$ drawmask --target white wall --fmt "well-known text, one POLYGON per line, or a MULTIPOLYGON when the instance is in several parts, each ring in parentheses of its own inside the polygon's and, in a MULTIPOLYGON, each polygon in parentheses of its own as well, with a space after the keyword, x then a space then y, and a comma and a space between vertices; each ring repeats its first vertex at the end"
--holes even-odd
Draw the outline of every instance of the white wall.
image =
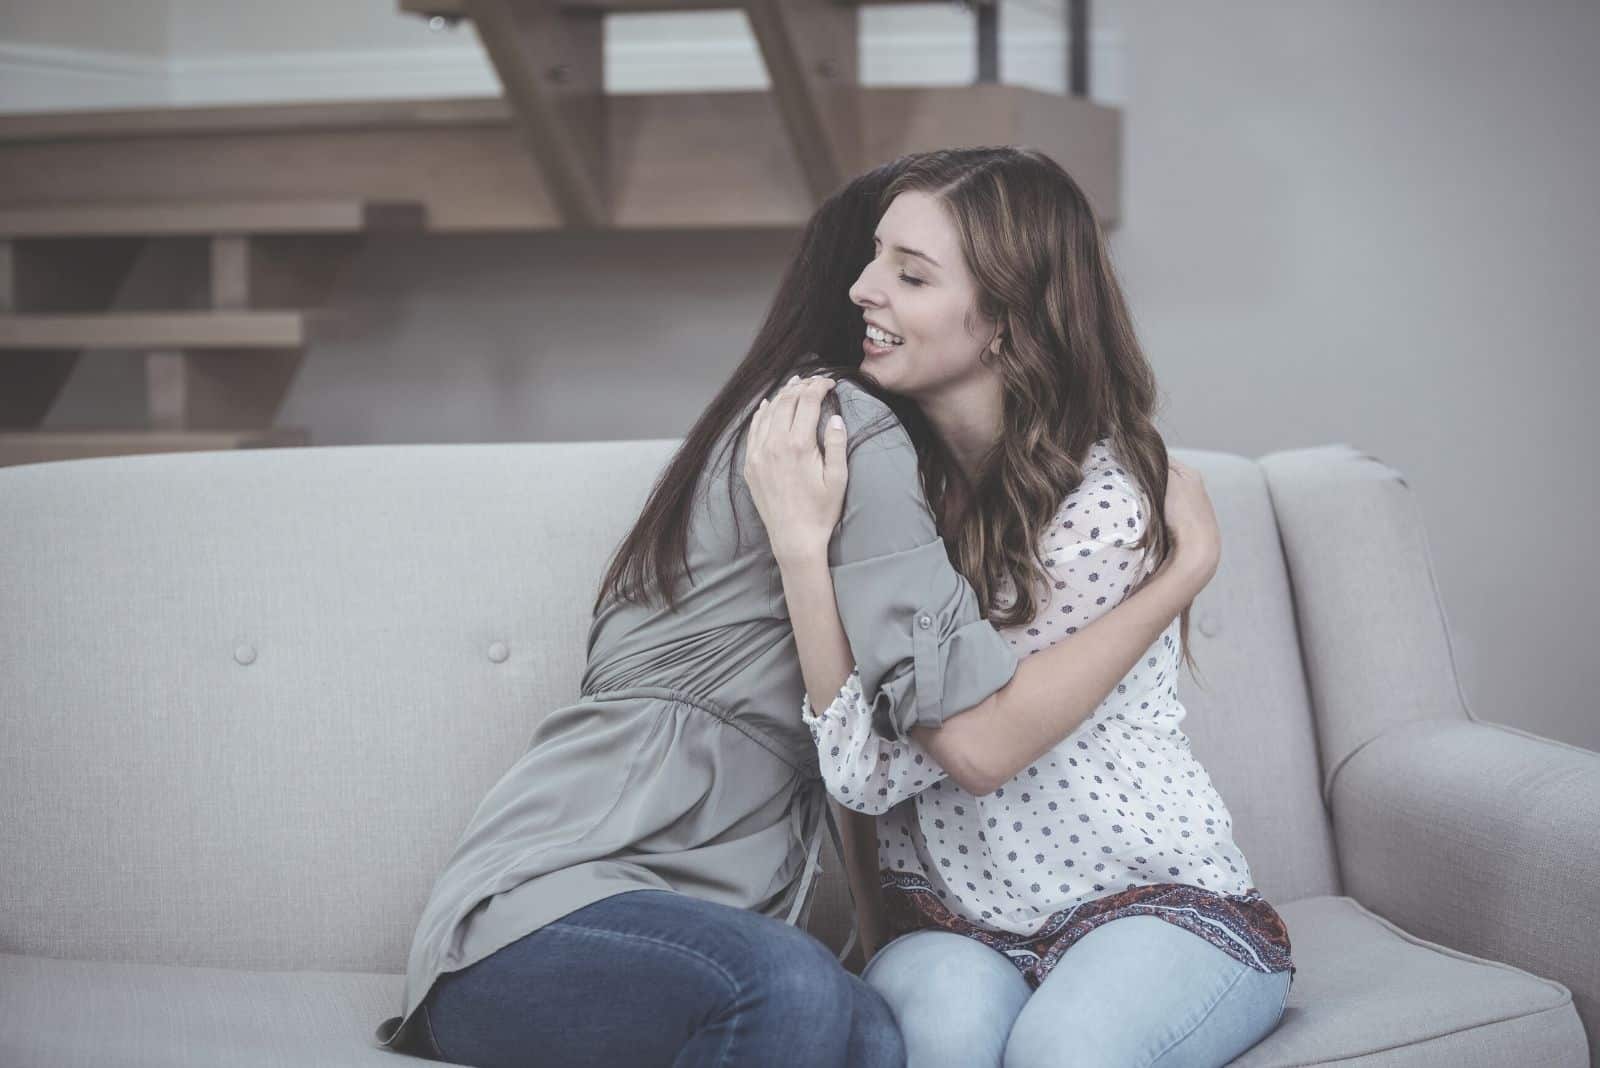
POLYGON ((1133 0, 1125 15, 1128 79, 1124 224, 1113 240, 1139 326, 1171 403, 1163 428, 1178 444, 1256 454, 1291 446, 1346 440, 1404 470, 1424 512, 1468 701, 1478 715, 1600 749, 1600 659, 1586 652, 1600 581, 1593 530, 1600 515, 1596 420, 1600 258, 1600 63, 1600 5, 1579 0, 1508 3, 1411 0, 1407 3, 1239 1, 1201 6, 1133 0))
MULTIPOLYGON (((1583 0, 1354 2, 1241 0, 1204 7, 1131 0, 1099 11, 1097 96, 1125 108, 1124 223, 1111 239, 1141 333, 1168 396, 1162 427, 1173 444, 1247 454, 1345 440, 1405 471, 1424 513, 1469 702, 1480 715, 1600 750, 1600 659, 1583 653, 1600 574, 1588 533, 1597 521, 1596 428, 1586 409, 1600 382, 1594 369, 1600 237, 1592 190, 1599 185, 1600 6, 1583 0)), ((313 348, 280 422, 308 427, 316 444, 650 437, 680 435, 744 348, 793 242, 793 232, 388 239, 371 245, 353 266, 339 299, 373 313, 370 327, 313 348)), ((86 359, 48 426, 139 422, 124 399, 139 370, 133 360, 86 359)), ((213 15, 203 30, 191 0, 173 0, 175 62, 291 47, 296 39, 213 15)), ((919 49, 864 34, 865 60, 953 80, 963 46, 919 49)), ((332 53, 361 49, 360 21, 324 23, 300 19, 332 53)), ((415 27, 390 26, 388 3, 367 6, 381 48, 411 49, 415 27)), ((683 45, 732 51, 726 36, 683 45)), ((748 78, 731 59, 718 77, 748 78)))

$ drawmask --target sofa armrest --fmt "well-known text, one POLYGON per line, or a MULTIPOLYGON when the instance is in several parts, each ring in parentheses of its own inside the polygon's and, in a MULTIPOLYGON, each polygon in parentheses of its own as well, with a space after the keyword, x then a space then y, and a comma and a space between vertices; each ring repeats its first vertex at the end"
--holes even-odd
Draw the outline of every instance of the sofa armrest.
POLYGON ((1498 724, 1479 721, 1429 720, 1400 724, 1368 742, 1345 762, 1331 788, 1333 823, 1346 893, 1411 933, 1560 982, 1570 989, 1594 1050, 1600 1051, 1600 754, 1498 724))

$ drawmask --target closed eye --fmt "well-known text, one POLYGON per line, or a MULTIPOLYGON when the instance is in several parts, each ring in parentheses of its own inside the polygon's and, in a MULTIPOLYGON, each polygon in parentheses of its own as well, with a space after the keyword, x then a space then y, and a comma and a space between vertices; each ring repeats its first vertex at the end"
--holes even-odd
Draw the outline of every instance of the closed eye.
MULTIPOLYGON (((901 281, 914 286, 922 286, 927 284, 926 280, 906 273, 903 268, 898 271, 897 276, 901 281)), ((882 243, 878 235, 873 235, 874 260, 882 253, 882 243)))

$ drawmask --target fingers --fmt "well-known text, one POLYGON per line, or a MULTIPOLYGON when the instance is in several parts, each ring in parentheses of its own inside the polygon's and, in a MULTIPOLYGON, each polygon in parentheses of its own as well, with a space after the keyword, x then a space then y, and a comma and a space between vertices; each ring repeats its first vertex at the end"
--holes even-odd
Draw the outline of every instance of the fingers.
POLYGON ((823 374, 805 379, 796 391, 798 395, 793 426, 797 441, 807 441, 814 447, 817 441, 816 436, 822 398, 831 386, 832 380, 823 374))
POLYGON ((818 384, 825 380, 824 375, 805 378, 794 376, 782 389, 775 406, 781 405, 776 416, 778 430, 793 432, 797 428, 810 428, 813 433, 816 423, 817 404, 809 404, 818 391, 818 384), (805 418, 808 403, 810 417, 808 423, 805 418))
POLYGON ((795 434, 802 430, 811 436, 813 444, 822 393, 833 386, 833 380, 824 374, 807 378, 793 377, 785 384, 766 407, 770 427, 768 432, 775 440, 789 434, 795 434))
POLYGON ((752 414, 752 428, 759 422, 770 427, 774 421, 774 413, 780 410, 780 406, 786 406, 791 415, 787 420, 777 419, 777 425, 786 429, 792 421, 792 402, 794 398, 793 390, 805 381, 796 374, 774 394, 761 400, 752 414))
POLYGON ((754 411, 746 437, 747 466, 754 455, 763 447, 767 434, 767 427, 770 421, 770 399, 763 399, 754 411))

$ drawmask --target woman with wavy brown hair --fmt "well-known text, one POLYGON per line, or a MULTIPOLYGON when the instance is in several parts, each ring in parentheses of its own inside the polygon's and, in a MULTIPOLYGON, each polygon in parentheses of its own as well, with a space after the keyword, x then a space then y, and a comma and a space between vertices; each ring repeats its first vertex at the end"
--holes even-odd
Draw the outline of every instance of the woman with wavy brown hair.
MULTIPOLYGON (((820 452, 812 442, 822 396, 839 388, 819 379, 789 385, 755 416, 744 472, 778 560, 806 684, 802 707, 831 796, 877 826, 877 849, 851 858, 877 871, 884 913, 867 897, 863 930, 871 958, 862 979, 885 996, 903 1032, 910 1065, 1223 1065, 1262 1039, 1280 1020, 1294 971, 1285 924, 1261 895, 1232 836, 1229 812, 1183 736, 1175 682, 1187 649, 1187 612, 1166 626, 1110 692, 1058 675, 1055 715, 1024 711, 1025 691, 1015 681, 980 708, 933 727, 898 716, 872 657, 862 658, 849 575, 828 561, 828 540, 837 521, 848 529, 855 467, 843 464, 849 432, 832 428, 820 452)), ((862 311, 863 370, 881 390, 914 404, 931 429, 922 476, 951 559, 970 583, 985 617, 1027 662, 1109 623, 1161 565, 1185 556, 1209 575, 1216 565, 1213 524, 1188 520, 1209 510, 1196 473, 1170 460, 1154 421, 1157 383, 1138 344, 1091 205, 1067 173, 1042 153, 1003 147, 930 153, 913 161, 886 188, 872 256, 849 292, 862 311)))

